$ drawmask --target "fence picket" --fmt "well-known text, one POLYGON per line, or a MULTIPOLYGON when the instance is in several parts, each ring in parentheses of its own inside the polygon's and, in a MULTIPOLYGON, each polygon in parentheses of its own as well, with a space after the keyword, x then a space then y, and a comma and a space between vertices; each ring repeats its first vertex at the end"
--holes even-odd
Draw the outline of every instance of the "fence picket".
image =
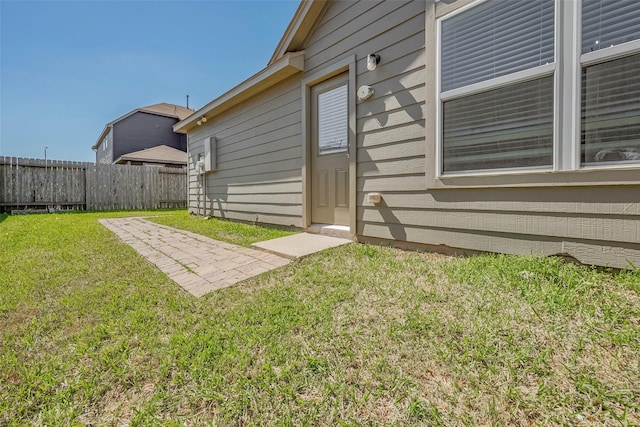
POLYGON ((187 179, 186 170, 145 166, 99 164, 80 162, 58 161, 9 157, 0 156, 0 212, 9 212, 14 209, 42 209, 49 208, 99 210, 126 209, 151 209, 163 207, 186 207, 187 199, 186 185, 187 179))

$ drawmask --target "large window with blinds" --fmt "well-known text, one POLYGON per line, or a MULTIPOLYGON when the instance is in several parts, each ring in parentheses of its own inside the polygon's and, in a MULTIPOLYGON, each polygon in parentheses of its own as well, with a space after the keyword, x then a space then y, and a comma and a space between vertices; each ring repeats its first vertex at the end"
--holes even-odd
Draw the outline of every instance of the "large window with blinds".
POLYGON ((560 170, 640 163, 640 0, 579 0, 575 2, 560 0, 479 0, 438 20, 438 120, 437 165, 438 175, 515 170, 560 170), (575 129, 573 137, 568 139, 562 125, 575 129), (569 47, 581 46, 580 53, 569 47), (570 16, 559 23, 560 16, 570 16), (567 160, 567 153, 576 158, 567 160))

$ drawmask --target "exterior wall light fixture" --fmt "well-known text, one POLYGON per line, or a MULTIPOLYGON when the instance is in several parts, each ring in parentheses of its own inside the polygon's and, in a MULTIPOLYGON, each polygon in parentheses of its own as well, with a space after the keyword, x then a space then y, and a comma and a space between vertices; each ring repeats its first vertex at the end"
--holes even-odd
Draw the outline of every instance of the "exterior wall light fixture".
POLYGON ((197 121, 197 125, 199 126, 206 122, 207 120, 208 119, 204 116, 202 116, 200 120, 197 121))
POLYGON ((377 65, 380 61, 380 55, 373 53, 374 54, 369 54, 367 57, 367 68, 370 72, 376 69, 377 65))

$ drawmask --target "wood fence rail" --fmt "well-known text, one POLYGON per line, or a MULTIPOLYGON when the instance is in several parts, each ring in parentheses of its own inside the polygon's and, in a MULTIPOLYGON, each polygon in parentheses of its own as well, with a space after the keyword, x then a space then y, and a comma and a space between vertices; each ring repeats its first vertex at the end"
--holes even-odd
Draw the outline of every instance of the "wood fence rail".
POLYGON ((0 213, 15 210, 44 209, 110 210, 127 209, 151 209, 175 207, 186 207, 187 200, 187 175, 185 169, 144 166, 101 164, 86 162, 62 161, 8 157, 0 157, 0 213))

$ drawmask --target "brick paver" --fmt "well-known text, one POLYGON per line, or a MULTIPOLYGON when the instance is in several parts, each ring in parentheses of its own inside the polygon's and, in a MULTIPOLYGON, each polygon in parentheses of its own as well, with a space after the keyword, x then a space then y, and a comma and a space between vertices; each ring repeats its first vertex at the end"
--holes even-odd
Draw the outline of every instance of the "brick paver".
POLYGON ((100 219, 101 223, 116 234, 124 242, 130 245, 149 261, 160 269, 185 290, 198 297, 212 291, 226 287, 276 268, 286 265, 290 260, 276 255, 219 241, 197 234, 154 223, 141 218, 118 218, 114 219, 100 219))

